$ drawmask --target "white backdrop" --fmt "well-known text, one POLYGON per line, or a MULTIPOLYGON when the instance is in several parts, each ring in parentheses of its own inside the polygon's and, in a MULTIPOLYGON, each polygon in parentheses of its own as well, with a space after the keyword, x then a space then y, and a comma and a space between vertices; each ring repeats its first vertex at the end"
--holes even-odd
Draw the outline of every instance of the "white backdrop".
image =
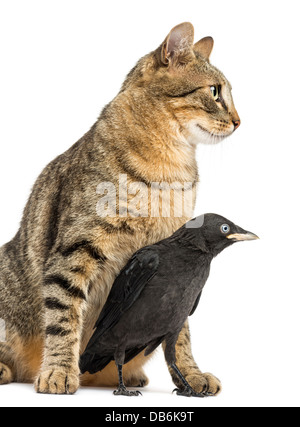
POLYGON ((299 301, 300 297, 299 262, 299 94, 299 26, 296 0, 277 1, 197 0, 170 0, 142 2, 134 0, 104 2, 100 0, 9 0, 0 0, 0 187, 1 191, 0 244, 10 240, 16 231, 32 185, 44 166, 56 156, 67 149, 87 131, 97 118, 103 106, 116 95, 125 76, 139 58, 159 45, 173 26, 185 21, 191 21, 195 28, 195 40, 211 34, 216 41, 210 61, 223 71, 233 86, 233 97, 243 124, 234 135, 217 146, 199 146, 198 157, 201 178, 196 213, 213 212, 221 214, 260 236, 260 241, 239 243, 225 251, 213 262, 211 274, 198 309, 190 321, 194 356, 202 370, 211 372, 222 380, 223 393, 216 398, 198 399, 181 398, 171 394, 173 388, 160 350, 146 368, 151 381, 143 396, 130 401, 123 397, 113 397, 110 390, 82 389, 74 396, 43 396, 34 394, 32 386, 14 384, 0 387, 0 406, 42 405, 167 406, 279 406, 300 405, 299 340, 299 301))

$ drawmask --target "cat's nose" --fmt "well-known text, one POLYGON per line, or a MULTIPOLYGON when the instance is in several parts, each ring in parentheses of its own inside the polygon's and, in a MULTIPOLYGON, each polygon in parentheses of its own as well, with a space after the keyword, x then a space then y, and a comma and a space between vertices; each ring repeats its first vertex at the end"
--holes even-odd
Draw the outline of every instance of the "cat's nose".
POLYGON ((240 120, 239 119, 237 120, 233 120, 234 130, 235 131, 240 125, 240 120))

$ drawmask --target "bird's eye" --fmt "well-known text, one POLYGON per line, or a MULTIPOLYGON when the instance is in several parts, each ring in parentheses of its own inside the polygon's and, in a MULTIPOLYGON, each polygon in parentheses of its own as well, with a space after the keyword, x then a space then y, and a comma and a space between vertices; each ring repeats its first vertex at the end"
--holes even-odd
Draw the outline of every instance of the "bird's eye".
POLYGON ((230 228, 228 224, 224 224, 219 228, 221 228, 221 232, 224 234, 227 234, 230 230, 230 228))
POLYGON ((220 93, 220 87, 218 86, 210 86, 211 93, 214 100, 217 101, 218 101, 220 93))

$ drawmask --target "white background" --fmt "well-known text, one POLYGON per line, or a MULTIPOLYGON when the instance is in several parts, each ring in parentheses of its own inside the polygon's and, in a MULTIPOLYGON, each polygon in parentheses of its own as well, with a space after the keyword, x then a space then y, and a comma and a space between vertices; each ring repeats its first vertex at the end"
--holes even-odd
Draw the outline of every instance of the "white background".
POLYGON ((171 394, 173 387, 160 350, 146 368, 151 381, 141 398, 114 397, 111 390, 81 389, 75 396, 41 396, 34 393, 31 385, 12 384, 0 387, 0 406, 38 405, 43 406, 127 406, 298 406, 300 402, 299 341, 300 314, 299 247, 300 220, 299 215, 299 30, 297 1, 184 0, 142 1, 50 0, 5 1, 0 0, 0 187, 1 191, 0 244, 10 240, 16 231, 32 185, 44 166, 56 156, 67 149, 83 135, 96 120, 103 106, 116 95, 126 74, 140 57, 159 46, 173 26, 185 21, 191 21, 195 28, 195 41, 210 34, 216 40, 211 62, 222 70, 233 86, 233 96, 243 124, 234 135, 217 146, 199 146, 198 153, 201 182, 196 213, 215 212, 223 215, 260 236, 260 241, 239 243, 224 251, 213 263, 211 273, 198 309, 190 321, 194 356, 202 370, 211 372, 221 379, 224 391, 216 398, 181 398, 171 394))

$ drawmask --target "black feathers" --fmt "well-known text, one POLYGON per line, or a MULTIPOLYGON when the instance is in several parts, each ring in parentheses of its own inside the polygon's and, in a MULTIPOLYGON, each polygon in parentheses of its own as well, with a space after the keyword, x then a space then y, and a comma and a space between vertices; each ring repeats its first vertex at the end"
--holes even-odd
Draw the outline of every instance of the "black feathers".
MULTIPOLYGON (((89 354, 89 351, 105 332, 107 332, 120 320, 122 316, 132 305, 138 298, 143 289, 152 277, 156 274, 159 263, 159 258, 157 253, 153 249, 145 248, 135 254, 121 272, 115 281, 107 300, 95 325, 96 330, 89 342, 84 355, 81 357, 80 366, 81 371, 89 370, 91 374, 103 369, 113 358, 113 355, 101 357, 89 354)), ((146 345, 134 349, 130 349, 125 352, 125 362, 127 363, 138 354, 146 348, 146 345)))
POLYGON ((158 268, 159 262, 158 254, 149 248, 145 248, 133 256, 125 267, 115 281, 106 303, 103 308, 99 318, 95 326, 97 329, 87 348, 105 332, 109 330, 119 321, 122 316, 132 305, 138 298, 143 289, 146 285, 156 273, 158 268))

